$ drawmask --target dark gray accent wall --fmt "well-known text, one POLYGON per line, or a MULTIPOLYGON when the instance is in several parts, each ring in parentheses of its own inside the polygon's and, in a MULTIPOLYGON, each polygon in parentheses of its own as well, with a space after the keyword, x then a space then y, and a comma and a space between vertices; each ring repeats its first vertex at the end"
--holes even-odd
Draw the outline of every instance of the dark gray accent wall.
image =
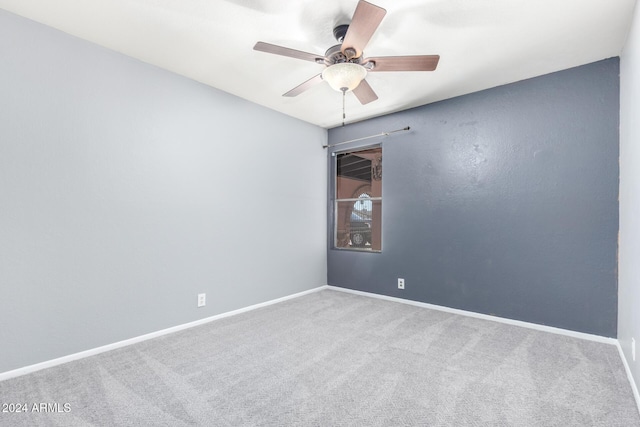
POLYGON ((614 58, 330 130, 328 143, 332 144, 409 126, 412 130, 382 139, 369 139, 366 143, 383 142, 383 251, 376 254, 331 249, 331 232, 328 254, 328 284, 337 286, 610 337, 616 337, 617 299, 617 261, 619 150, 619 60, 614 58), (397 277, 406 278, 406 290, 397 290, 397 277))

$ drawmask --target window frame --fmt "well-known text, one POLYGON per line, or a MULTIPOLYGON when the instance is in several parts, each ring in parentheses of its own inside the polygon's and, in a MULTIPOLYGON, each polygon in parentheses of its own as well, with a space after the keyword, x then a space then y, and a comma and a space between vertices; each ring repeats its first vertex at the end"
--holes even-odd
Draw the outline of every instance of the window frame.
MULTIPOLYGON (((332 152, 332 157, 334 157, 332 164, 332 178, 333 182, 332 197, 332 212, 333 216, 332 221, 332 242, 331 249, 370 253, 381 253, 383 249, 382 236, 383 225, 382 206, 383 193, 382 182, 380 184, 380 196, 338 198, 338 160, 339 156, 347 154, 357 154, 359 152, 375 150, 380 150, 380 173, 382 169, 383 155, 383 148, 381 143, 369 145, 332 152), (354 203, 368 201, 373 205, 379 202, 379 219, 380 247, 375 249, 371 248, 363 247, 348 246, 344 247, 338 246, 339 204, 347 202, 354 203)), ((363 194, 371 191, 371 183, 369 183, 357 188, 355 192, 363 194), (364 188, 369 187, 368 191, 364 188)), ((380 181, 382 181, 382 174, 380 174, 380 181)), ((372 161, 372 170, 374 165, 372 161)), ((371 182, 375 179, 373 177, 371 182)))

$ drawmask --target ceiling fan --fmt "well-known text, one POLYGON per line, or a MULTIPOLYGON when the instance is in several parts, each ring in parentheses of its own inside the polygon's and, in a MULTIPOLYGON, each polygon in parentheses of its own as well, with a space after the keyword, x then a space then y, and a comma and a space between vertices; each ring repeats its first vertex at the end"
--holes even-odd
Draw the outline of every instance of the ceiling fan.
POLYGON ((405 71, 433 71, 437 66, 440 55, 397 56, 375 57, 363 58, 363 51, 386 14, 386 10, 363 0, 359 0, 350 25, 338 25, 333 31, 334 36, 340 44, 330 47, 323 56, 296 50, 263 42, 256 42, 254 50, 305 60, 327 66, 322 73, 318 74, 282 95, 288 97, 294 97, 298 95, 323 81, 327 81, 332 88, 343 93, 352 91, 363 106, 379 98, 365 79, 367 72, 405 71))

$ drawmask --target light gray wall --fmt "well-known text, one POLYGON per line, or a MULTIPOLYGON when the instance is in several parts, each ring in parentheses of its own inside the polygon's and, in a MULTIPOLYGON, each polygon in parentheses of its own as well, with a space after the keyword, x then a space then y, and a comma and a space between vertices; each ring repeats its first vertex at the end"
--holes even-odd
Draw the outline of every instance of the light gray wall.
POLYGON ((619 273, 618 338, 635 380, 636 386, 640 389, 640 119, 640 9, 636 6, 634 19, 631 31, 620 61, 621 96, 620 131, 620 227, 619 250, 619 273), (632 361, 631 346, 632 337, 636 342, 636 361, 632 361))
POLYGON ((412 131, 383 139, 383 250, 379 255, 328 249, 328 283, 333 285, 610 337, 616 337, 617 299, 616 257, 618 225, 619 60, 615 58, 331 130, 328 138, 331 144, 410 126, 412 131), (406 278, 406 290, 397 290, 397 277, 406 278))
POLYGON ((325 130, 288 117, 0 10, 0 373, 291 294, 326 284, 326 183, 325 130), (207 307, 196 309, 196 293, 207 292, 207 307))

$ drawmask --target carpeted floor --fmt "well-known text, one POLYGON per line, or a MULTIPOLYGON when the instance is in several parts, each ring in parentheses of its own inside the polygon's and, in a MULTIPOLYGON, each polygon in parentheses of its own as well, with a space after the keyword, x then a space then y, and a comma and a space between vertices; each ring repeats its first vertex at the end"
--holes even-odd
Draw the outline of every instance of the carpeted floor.
POLYGON ((27 413, 0 413, 0 426, 140 426, 144 425, 163 426, 477 426, 640 426, 640 417, 616 346, 608 345, 331 290, 326 290, 106 353, 6 381, 0 382, 0 404, 27 403, 27 413), (33 404, 49 403, 48 412, 34 412, 33 404))

